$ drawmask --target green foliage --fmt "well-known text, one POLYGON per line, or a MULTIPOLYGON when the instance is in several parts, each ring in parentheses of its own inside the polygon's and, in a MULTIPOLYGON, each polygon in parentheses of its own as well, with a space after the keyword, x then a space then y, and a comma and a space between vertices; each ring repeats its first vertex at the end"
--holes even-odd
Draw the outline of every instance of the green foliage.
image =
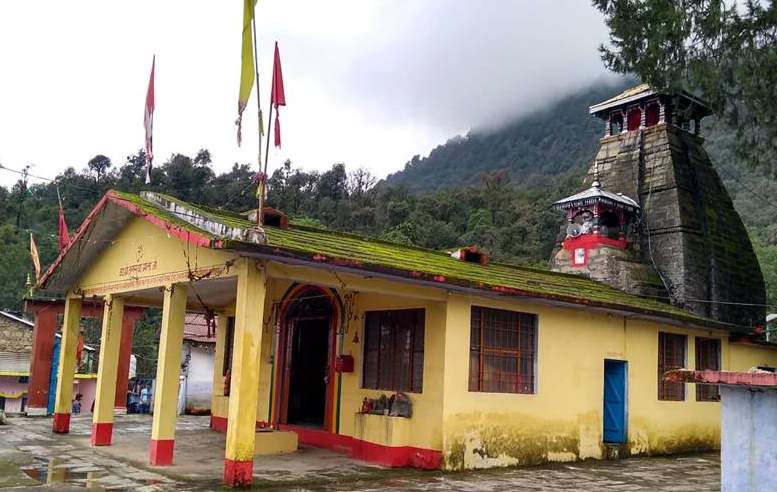
POLYGON ((777 7, 772 0, 748 0, 741 2, 718 0, 593 0, 593 4, 603 13, 610 31, 610 43, 600 48, 605 65, 616 72, 637 75, 653 86, 662 90, 686 88, 701 92, 737 137, 737 151, 750 162, 768 168, 773 175, 777 174, 774 160, 777 155, 777 104, 773 87, 777 81, 777 7))
MULTIPOLYGON (((379 184, 366 169, 349 170, 341 163, 324 172, 302 170, 288 161, 268 179, 268 203, 288 214, 293 224, 325 229, 355 232, 407 245, 443 250, 476 244, 498 261, 544 267, 556 242, 562 217, 548 208, 553 201, 577 191, 603 129, 601 123, 587 115, 587 104, 605 99, 621 88, 608 87, 581 91, 546 109, 490 133, 471 134, 440 146, 426 159, 414 158, 405 169, 379 184)), ((152 186, 144 185, 144 151, 128 156, 122 165, 86 166, 81 172, 69 167, 51 183, 17 183, 9 189, 0 186, 0 309, 20 311, 27 275, 33 275, 29 254, 29 231, 34 231, 44 269, 57 255, 57 186, 61 195, 66 218, 72 232, 109 188, 134 193, 147 188, 212 208, 241 212, 256 207, 256 174, 248 164, 234 164, 229 171, 218 175, 213 171, 210 153, 202 149, 193 158, 177 153, 152 171, 152 186)), ((750 232, 769 290, 769 303, 777 307, 777 183, 764 168, 748 168, 736 152, 736 136, 722 124, 713 122, 704 130, 708 150, 750 232)), ((151 377, 155 370, 160 313, 150 310, 136 328, 133 350, 139 356, 137 373, 151 377)))

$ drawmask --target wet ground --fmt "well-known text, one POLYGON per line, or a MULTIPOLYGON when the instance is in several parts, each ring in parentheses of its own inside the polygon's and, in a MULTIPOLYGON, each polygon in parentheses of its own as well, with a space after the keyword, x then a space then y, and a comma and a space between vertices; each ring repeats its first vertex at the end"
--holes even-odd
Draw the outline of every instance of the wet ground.
MULTIPOLYGON (((19 490, 128 490, 137 491, 198 490, 224 490, 220 485, 223 463, 224 435, 208 430, 208 417, 178 417, 174 466, 153 468, 146 463, 151 419, 146 415, 117 416, 112 446, 95 448, 89 446, 91 420, 87 417, 73 416, 70 435, 55 435, 50 432, 51 418, 12 418, 9 425, 0 427, 0 489, 19 490)), ((513 490, 548 491, 700 491, 719 490, 719 461, 716 455, 700 455, 665 458, 639 458, 614 461, 559 464, 546 466, 457 473, 425 472, 410 470, 386 469, 355 461, 343 455, 320 449, 306 447, 290 455, 255 457, 254 473, 255 488, 267 490, 322 491, 469 491, 513 490)))

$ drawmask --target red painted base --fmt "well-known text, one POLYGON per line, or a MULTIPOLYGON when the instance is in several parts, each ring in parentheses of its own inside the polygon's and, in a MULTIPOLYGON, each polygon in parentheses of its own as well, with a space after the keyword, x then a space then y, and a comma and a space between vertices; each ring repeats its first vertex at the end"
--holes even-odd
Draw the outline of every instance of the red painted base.
POLYGON ((92 427, 91 442, 92 446, 107 446, 111 445, 112 437, 112 433, 113 423, 93 423, 92 427))
POLYGON ((252 482, 253 466, 253 460, 244 461, 240 461, 225 459, 224 468, 224 481, 226 485, 233 487, 243 487, 250 486, 252 482))
POLYGON ((174 439, 160 440, 151 439, 149 449, 149 462, 151 465, 162 466, 167 466, 173 464, 174 439))
POLYGON ((389 467, 410 467, 419 469, 432 470, 440 469, 442 464, 442 453, 438 451, 411 447, 409 446, 393 447, 381 445, 361 440, 354 440, 352 457, 356 459, 389 467))
POLYGON ((331 433, 326 431, 281 424, 280 429, 286 431, 293 431, 298 434, 298 438, 300 443, 328 449, 349 454, 356 459, 378 464, 389 467, 409 467, 428 470, 436 470, 442 467, 442 451, 405 446, 394 447, 377 444, 342 435, 331 433))
POLYGON ((226 432, 227 430, 228 419, 226 417, 222 417, 211 415, 210 421, 210 425, 211 429, 220 432, 226 432))
POLYGON ((53 420, 52 429, 54 433, 68 433, 71 414, 67 413, 54 413, 53 420))

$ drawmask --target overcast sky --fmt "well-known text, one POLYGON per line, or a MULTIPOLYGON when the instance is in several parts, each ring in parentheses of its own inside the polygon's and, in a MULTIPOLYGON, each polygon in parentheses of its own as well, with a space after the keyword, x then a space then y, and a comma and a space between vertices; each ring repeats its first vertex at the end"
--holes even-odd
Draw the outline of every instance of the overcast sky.
MULTIPOLYGON (((425 155, 438 144, 473 127, 491 126, 532 110, 568 92, 606 76, 595 49, 608 35, 600 14, 585 0, 494 0, 484 1, 436 0, 341 0, 319 1, 258 0, 261 101, 267 115, 274 40, 279 41, 288 106, 281 109, 283 149, 270 151, 270 171, 286 158, 307 169, 325 169, 335 162, 368 167, 378 178, 401 168, 414 154, 425 155)), ((156 54, 156 107, 154 133, 156 164, 161 164, 174 152, 194 155, 199 148, 210 149, 217 172, 225 171, 235 162, 256 162, 256 102, 253 95, 244 117, 244 144, 237 148, 235 126, 240 63, 241 1, 139 0, 128 1, 73 1, 0 2, 0 164, 17 169, 31 163, 33 174, 53 177, 69 165, 80 169, 98 152, 109 156, 116 166, 144 145, 143 108, 152 55, 156 54)), ((19 177, 0 170, 0 184, 12 184, 19 177)))

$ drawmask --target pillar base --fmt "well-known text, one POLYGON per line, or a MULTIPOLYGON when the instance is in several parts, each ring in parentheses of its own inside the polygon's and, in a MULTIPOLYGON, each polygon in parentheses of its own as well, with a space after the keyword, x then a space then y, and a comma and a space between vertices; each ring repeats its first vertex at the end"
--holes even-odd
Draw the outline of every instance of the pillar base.
POLYGON ((224 470, 224 480, 225 484, 231 487, 241 487, 250 486, 252 482, 253 468, 253 460, 241 461, 225 459, 224 470))
POLYGON ((52 430, 55 433, 61 433, 59 434, 69 433, 70 413, 55 413, 53 417, 52 430))
POLYGON ((91 442, 92 446, 107 446, 111 445, 112 437, 112 433, 113 423, 93 423, 92 427, 91 442))
POLYGON ((157 466, 165 466, 172 465, 173 461, 173 453, 175 440, 173 439, 159 440, 153 439, 150 441, 149 454, 149 464, 157 466))
POLYGON ((27 406, 25 412, 28 417, 35 417, 46 416, 48 413, 48 407, 33 407, 27 406))
POLYGON ((211 415, 210 422, 210 428, 218 432, 222 432, 227 433, 228 419, 225 417, 211 415))

